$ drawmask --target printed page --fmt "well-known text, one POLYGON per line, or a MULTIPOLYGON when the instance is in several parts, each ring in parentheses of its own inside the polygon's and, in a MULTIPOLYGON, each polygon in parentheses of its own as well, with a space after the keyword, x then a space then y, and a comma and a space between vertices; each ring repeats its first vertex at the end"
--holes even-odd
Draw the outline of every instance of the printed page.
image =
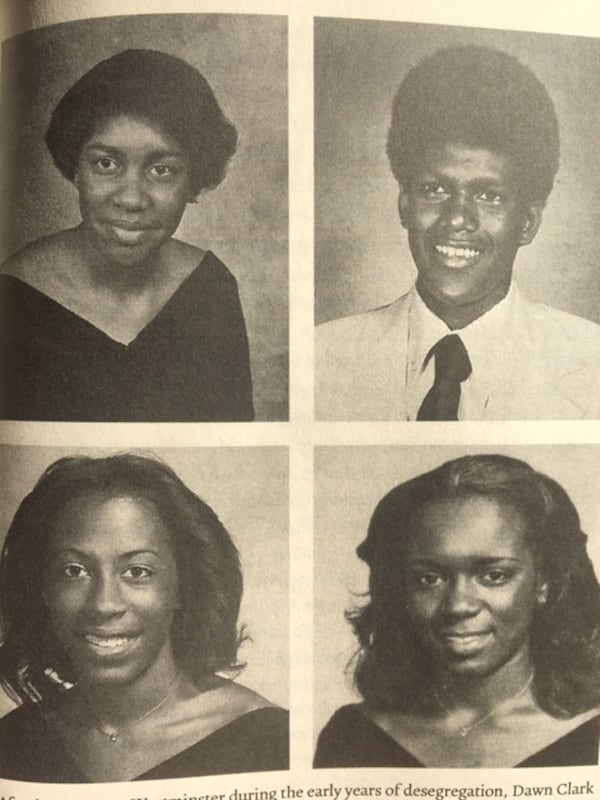
POLYGON ((26 800, 113 797, 117 800, 272 800, 600 798, 598 676, 600 541, 600 284, 598 276, 600 13, 594 0, 536 2, 365 0, 173 0, 6 0, 0 14, 2 287, 0 421, 0 541, 5 544, 0 569, 0 798, 26 800), (436 343, 445 339, 467 352, 466 373, 448 377, 436 343))

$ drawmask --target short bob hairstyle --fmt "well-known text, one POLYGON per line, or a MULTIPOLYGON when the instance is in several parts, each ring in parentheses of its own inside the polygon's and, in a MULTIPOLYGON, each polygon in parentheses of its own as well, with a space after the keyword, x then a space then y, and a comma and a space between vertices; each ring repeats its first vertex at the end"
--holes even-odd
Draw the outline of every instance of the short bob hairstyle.
POLYGON ((110 498, 121 497, 139 498, 155 509, 169 533, 178 573, 180 610, 176 614, 171 635, 174 654, 182 670, 195 681, 217 671, 237 669, 236 655, 240 640, 237 623, 242 591, 242 578, 238 553, 228 533, 212 509, 182 483, 171 468, 151 458, 130 454, 121 454, 102 458, 64 457, 47 468, 33 489, 20 504, 8 531, 0 563, 0 608, 2 627, 2 643, 0 647, 0 683, 14 699, 28 702, 52 702, 61 690, 62 682, 76 683, 76 678, 68 659, 53 634, 42 592, 47 555, 57 517, 70 501, 88 495, 110 498))
POLYGON ((370 521, 367 538, 358 546, 357 553, 370 567, 369 604, 347 613, 361 647, 357 657, 354 676, 357 689, 373 707, 407 710, 428 689, 429 663, 409 622, 404 595, 403 567, 405 550, 411 537, 418 534, 420 513, 429 503, 473 497, 486 497, 515 510, 524 520, 537 567, 548 586, 547 601, 536 608, 531 631, 531 649, 535 669, 534 692, 540 707, 554 717, 569 717, 600 704, 600 587, 586 549, 586 536, 581 530, 578 514, 569 497, 558 483, 533 469, 525 462, 501 455, 475 455, 459 458, 395 487, 379 502, 370 521))
POLYGON ((155 124, 177 141, 189 157, 192 170, 192 190, 194 194, 216 187, 224 178, 227 165, 237 147, 237 131, 224 115, 209 84, 199 72, 185 61, 160 51, 131 49, 120 52, 97 64, 80 78, 61 99, 53 112, 46 136, 46 144, 55 164, 65 178, 73 182, 82 147, 98 128, 115 116, 126 115, 155 124))
POLYGON ((401 185, 407 186, 427 147, 436 144, 452 143, 487 149, 510 158, 519 173, 522 201, 527 202, 545 202, 551 190, 559 164, 559 129, 553 103, 545 87, 532 72, 515 58, 501 51, 477 46, 465 46, 439 50, 419 63, 409 71, 400 86, 394 100, 387 144, 387 152, 393 174, 401 185))

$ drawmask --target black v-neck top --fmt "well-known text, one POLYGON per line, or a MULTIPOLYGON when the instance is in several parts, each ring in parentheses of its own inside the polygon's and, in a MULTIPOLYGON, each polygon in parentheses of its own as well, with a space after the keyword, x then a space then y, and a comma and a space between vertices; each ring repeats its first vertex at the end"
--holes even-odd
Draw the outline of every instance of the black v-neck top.
POLYGON ((208 251, 193 272, 184 280, 164 306, 129 344, 124 345, 38 290, 12 275, 0 276, 0 419, 55 421, 241 421, 254 419, 247 335, 235 278, 216 256, 208 251))
MULTIPOLYGON (((246 713, 187 748, 134 778, 135 781, 278 770, 289 768, 289 714, 281 708, 267 707, 246 713)), ((92 781, 82 773, 60 741, 56 739, 35 707, 21 706, 0 720, 0 777, 5 779, 53 783, 88 783, 92 781)))
MULTIPOLYGON (((391 767, 422 768, 426 767, 354 706, 348 705, 337 710, 320 733, 314 760, 314 767, 391 767)), ((518 767, 597 765, 600 736, 600 716, 589 720, 516 765, 518 767)))

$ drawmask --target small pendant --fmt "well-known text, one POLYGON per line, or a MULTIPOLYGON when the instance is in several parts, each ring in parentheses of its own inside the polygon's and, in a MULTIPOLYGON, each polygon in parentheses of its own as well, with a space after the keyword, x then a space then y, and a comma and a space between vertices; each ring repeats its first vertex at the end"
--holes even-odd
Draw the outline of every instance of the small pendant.
POLYGON ((114 743, 115 742, 117 742, 118 736, 118 734, 116 733, 111 733, 109 736, 109 740, 114 743))

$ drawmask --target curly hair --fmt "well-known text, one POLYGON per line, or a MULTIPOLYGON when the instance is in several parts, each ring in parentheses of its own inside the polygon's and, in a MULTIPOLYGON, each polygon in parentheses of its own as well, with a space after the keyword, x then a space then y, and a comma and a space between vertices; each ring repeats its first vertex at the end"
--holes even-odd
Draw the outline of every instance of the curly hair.
POLYGON ((224 178, 227 165, 237 148, 237 131, 224 115, 209 84, 199 71, 175 56, 154 50, 130 49, 118 53, 98 63, 81 77, 60 100, 52 115, 46 135, 46 144, 55 164, 65 178, 73 182, 82 147, 98 128, 114 117, 124 115, 155 123, 178 142, 189 157, 192 171, 191 189, 195 194, 216 187, 224 178))
POLYGON ((131 497, 151 504, 169 532, 177 569, 180 607, 174 618, 171 639, 175 659, 185 673, 195 681, 218 671, 238 668, 236 657, 240 639, 237 624, 242 592, 242 575, 237 549, 214 511, 182 482, 172 469, 157 460, 132 454, 120 454, 102 458, 65 457, 50 465, 20 505, 8 530, 0 562, 0 617, 2 625, 2 642, 0 648, 0 683, 15 700, 54 702, 61 690, 61 682, 77 682, 71 664, 52 631, 47 607, 42 596, 44 572, 56 520, 69 502, 82 496, 131 497))
POLYGON ((497 50, 476 46, 464 46, 439 50, 419 63, 408 72, 395 95, 387 143, 387 152, 392 172, 400 184, 407 185, 426 149, 431 144, 454 143, 491 150, 513 159, 519 175, 522 197, 525 202, 545 202, 551 190, 559 164, 559 127, 552 101, 546 89, 532 71, 512 56, 497 50))
POLYGON ((375 707, 397 709, 411 707, 411 700, 427 689, 429 682, 428 661, 410 624, 401 576, 407 544, 413 533, 418 532, 420 514, 428 503, 479 496, 492 499, 515 510, 525 522, 529 544, 539 571, 548 585, 547 601, 536 608, 530 634, 533 664, 535 669, 534 692, 540 707, 554 717, 569 717, 600 704, 600 587, 586 549, 587 537, 581 530, 577 511, 564 489, 549 477, 536 471, 523 461, 501 455, 475 455, 459 458, 395 487, 379 502, 370 521, 367 538, 357 547, 357 553, 370 567, 369 604, 346 613, 361 646, 354 671, 355 685, 366 700, 375 707))

